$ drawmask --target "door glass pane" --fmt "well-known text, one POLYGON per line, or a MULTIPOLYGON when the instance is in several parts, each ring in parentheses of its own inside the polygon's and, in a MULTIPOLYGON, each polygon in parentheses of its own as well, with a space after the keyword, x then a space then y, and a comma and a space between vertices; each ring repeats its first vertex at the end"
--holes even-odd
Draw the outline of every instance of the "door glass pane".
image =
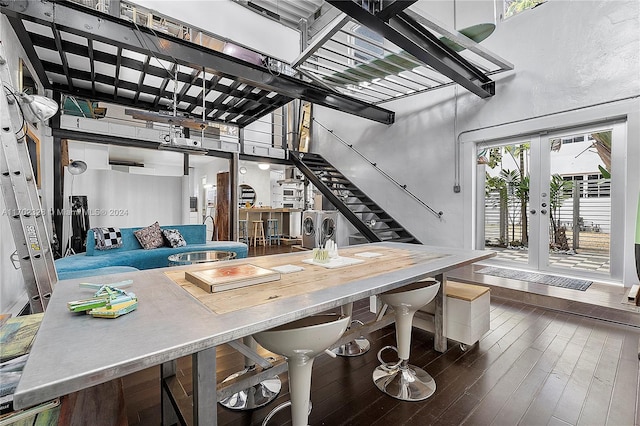
POLYGON ((524 141, 516 144, 486 147, 479 147, 477 154, 477 164, 481 166, 478 176, 484 176, 484 247, 497 252, 495 260, 528 264, 529 260, 528 242, 529 238, 529 212, 528 208, 529 194, 529 179, 530 141, 524 141))
POLYGON ((612 131, 600 131, 559 137, 550 139, 550 193, 549 266, 553 268, 561 268, 609 273, 610 269, 609 263, 611 218, 611 161, 612 131))

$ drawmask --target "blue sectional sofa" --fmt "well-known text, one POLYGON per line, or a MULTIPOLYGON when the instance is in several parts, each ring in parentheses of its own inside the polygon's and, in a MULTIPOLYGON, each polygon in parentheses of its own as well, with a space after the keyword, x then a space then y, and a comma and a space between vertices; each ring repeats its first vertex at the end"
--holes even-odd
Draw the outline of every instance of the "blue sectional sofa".
POLYGON ((60 280, 95 275, 103 275, 140 269, 149 269, 168 266, 168 256, 172 254, 191 251, 215 250, 236 252, 237 258, 247 258, 248 247, 245 243, 230 241, 206 241, 206 225, 170 225, 161 227, 167 229, 178 229, 187 243, 186 246, 174 248, 168 246, 147 250, 143 249, 133 232, 143 228, 121 228, 123 247, 106 250, 96 250, 93 231, 89 230, 87 236, 86 252, 55 260, 56 269, 60 280))

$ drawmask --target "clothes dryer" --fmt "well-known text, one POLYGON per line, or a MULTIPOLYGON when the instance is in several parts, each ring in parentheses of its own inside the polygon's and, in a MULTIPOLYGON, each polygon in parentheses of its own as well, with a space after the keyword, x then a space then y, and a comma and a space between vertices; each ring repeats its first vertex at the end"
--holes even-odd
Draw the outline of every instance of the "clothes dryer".
POLYGON ((315 210, 307 210, 302 212, 302 244, 303 248, 312 249, 318 246, 317 242, 318 228, 319 211, 315 210))
POLYGON ((338 212, 334 210, 324 210, 318 212, 317 229, 319 246, 324 246, 326 242, 331 239, 336 243, 338 216, 338 212))

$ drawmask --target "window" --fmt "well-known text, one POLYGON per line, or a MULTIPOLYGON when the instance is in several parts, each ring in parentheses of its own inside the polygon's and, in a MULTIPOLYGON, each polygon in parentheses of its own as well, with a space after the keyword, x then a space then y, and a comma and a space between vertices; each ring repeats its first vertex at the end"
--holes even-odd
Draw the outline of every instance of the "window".
POLYGON ((588 177, 588 190, 587 188, 588 197, 610 197, 610 179, 606 179, 600 174, 590 174, 588 177))
POLYGON ((570 181, 574 182, 574 184, 578 189, 579 196, 580 198, 584 197, 584 182, 583 184, 584 177, 581 175, 576 175, 572 176, 563 176, 564 181, 570 181))
POLYGON ((504 10, 503 19, 508 18, 526 10, 531 9, 545 2, 545 0, 504 0, 504 10))
POLYGON ((578 189, 580 198, 586 197, 587 198, 599 198, 610 197, 611 180, 606 178, 601 174, 590 174, 586 175, 563 176, 564 181, 573 181, 578 189))

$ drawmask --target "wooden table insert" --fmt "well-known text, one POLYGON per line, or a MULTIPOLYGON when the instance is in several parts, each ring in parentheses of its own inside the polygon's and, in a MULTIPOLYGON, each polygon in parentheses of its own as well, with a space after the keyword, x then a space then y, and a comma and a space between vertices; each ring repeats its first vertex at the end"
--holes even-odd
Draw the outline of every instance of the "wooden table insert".
MULTIPOLYGON (((365 258, 354 255, 367 251, 365 247, 353 247, 340 250, 340 256, 362 259, 362 263, 335 269, 328 269, 323 266, 303 263, 302 260, 311 258, 311 252, 297 253, 278 262, 276 257, 260 257, 244 259, 242 263, 248 263, 267 268, 290 264, 303 267, 303 271, 282 275, 280 280, 211 294, 184 279, 184 270, 165 272, 168 277, 179 285, 195 298, 216 314, 222 314, 267 303, 276 299, 296 296, 340 285, 346 282, 382 274, 409 267, 421 262, 446 256, 445 254, 428 252, 416 253, 401 249, 387 248, 378 248, 373 251, 382 255, 374 258, 365 258)), ((190 266, 189 271, 208 269, 219 265, 190 266)))

